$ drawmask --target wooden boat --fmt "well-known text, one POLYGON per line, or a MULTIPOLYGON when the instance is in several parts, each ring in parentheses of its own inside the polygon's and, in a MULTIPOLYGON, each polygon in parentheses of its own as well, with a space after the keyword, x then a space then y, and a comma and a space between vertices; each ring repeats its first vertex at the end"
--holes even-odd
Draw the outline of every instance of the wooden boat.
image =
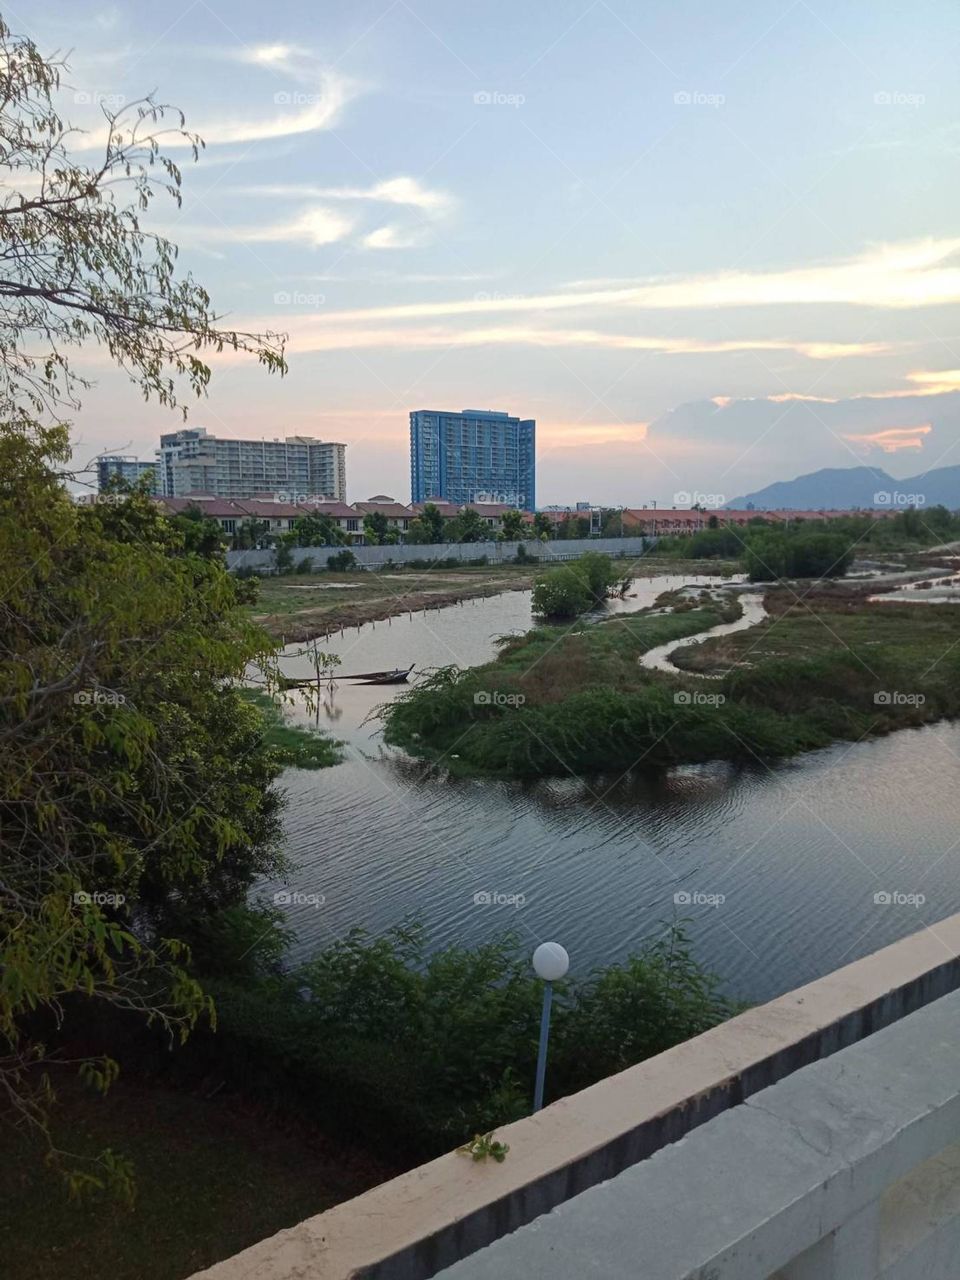
POLYGON ((334 678, 352 680, 371 685, 385 685, 405 683, 413 669, 414 663, 406 670, 400 669, 339 676, 334 678))

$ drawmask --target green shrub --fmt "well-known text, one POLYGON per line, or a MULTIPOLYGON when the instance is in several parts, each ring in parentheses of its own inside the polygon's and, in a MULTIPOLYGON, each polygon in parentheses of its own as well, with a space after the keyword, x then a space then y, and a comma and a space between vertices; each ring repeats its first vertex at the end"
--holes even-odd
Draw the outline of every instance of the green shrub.
MULTIPOLYGON (((428 954, 422 928, 407 923, 375 938, 356 928, 287 976, 277 971, 277 947, 263 943, 265 913, 246 923, 234 913, 229 921, 209 926, 199 951, 217 975, 207 981, 218 1008, 218 1031, 196 1034, 184 1053, 194 1073, 215 1074, 256 1100, 296 1114, 306 1105, 326 1129, 402 1147, 406 1159, 425 1159, 530 1112, 542 989, 531 968, 528 945, 509 933, 473 948, 455 945, 428 954), (257 976, 252 976, 248 946, 258 938, 257 976)), ((663 940, 647 945, 623 963, 557 986, 548 1089, 551 1098, 579 1088, 715 1025, 734 1010, 717 992, 716 981, 693 961, 683 929, 675 925, 663 940)))
POLYGON ((589 609, 593 601, 584 578, 571 566, 564 565, 546 571, 536 579, 532 595, 532 605, 535 613, 547 618, 572 619, 589 609))
POLYGON ((332 571, 336 572, 347 571, 354 568, 357 563, 354 553, 349 549, 345 548, 339 552, 331 555, 327 559, 327 568, 332 571))

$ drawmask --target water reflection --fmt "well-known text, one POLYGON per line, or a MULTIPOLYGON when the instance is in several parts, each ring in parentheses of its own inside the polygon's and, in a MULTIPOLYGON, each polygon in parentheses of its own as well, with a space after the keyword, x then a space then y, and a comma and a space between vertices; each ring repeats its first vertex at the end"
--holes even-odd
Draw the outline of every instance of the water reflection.
MULTIPOLYGON (((413 913, 423 918, 432 945, 479 942, 502 928, 516 929, 532 946, 551 935, 566 944, 578 972, 623 956, 677 914, 689 917, 697 954, 723 976, 726 989, 745 998, 764 1000, 960 909, 960 786, 960 729, 951 723, 910 730, 874 742, 842 745, 777 765, 716 763, 634 774, 519 782, 451 778, 441 769, 385 748, 372 712, 397 689, 343 684, 322 693, 319 719, 347 742, 345 763, 322 772, 287 771, 289 852, 298 865, 292 885, 327 897, 323 909, 290 909, 300 957, 358 923, 378 931, 413 913), (874 893, 922 893, 921 907, 878 906, 874 893), (524 907, 476 904, 477 893, 523 894, 524 907), (674 901, 685 894, 723 895, 720 906, 674 901)), ((519 592, 365 628, 324 643, 359 670, 486 661, 495 651, 494 636, 529 626, 529 594, 519 592)), ((666 587, 662 579, 643 587, 646 602, 666 587)), ((288 658, 283 670, 296 675, 298 659, 288 658)), ((301 703, 294 715, 310 718, 301 703)))

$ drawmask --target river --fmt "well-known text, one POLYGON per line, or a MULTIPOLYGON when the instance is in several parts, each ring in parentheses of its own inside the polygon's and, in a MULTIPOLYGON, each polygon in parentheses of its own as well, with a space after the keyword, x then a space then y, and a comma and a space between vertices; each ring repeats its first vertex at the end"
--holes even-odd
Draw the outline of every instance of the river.
MULTIPOLYGON (((443 771, 382 746, 374 709, 398 690, 340 684, 321 710, 320 724, 346 742, 344 763, 322 771, 287 770, 286 846, 296 868, 288 880, 258 887, 268 900, 277 889, 297 890, 308 899, 284 908, 297 937, 292 956, 302 958, 359 923, 375 933, 413 914, 423 920, 431 946, 479 942, 508 927, 531 946, 550 938, 566 945, 575 974, 624 957, 677 915, 687 918, 696 956, 718 974, 727 993, 751 1001, 769 999, 960 909, 960 725, 940 724, 858 744, 844 743, 791 761, 746 767, 719 763, 634 776, 516 782, 451 778, 443 771)), ((355 629, 320 643, 343 658, 344 673, 400 666, 474 665, 494 655, 494 637, 530 627, 529 592, 513 592, 355 629)), ((647 607, 660 591, 690 583, 716 584, 717 579, 660 578, 635 583, 633 599, 611 603, 615 612, 647 607)), ((287 675, 312 674, 308 660, 287 655, 282 665, 287 675)))

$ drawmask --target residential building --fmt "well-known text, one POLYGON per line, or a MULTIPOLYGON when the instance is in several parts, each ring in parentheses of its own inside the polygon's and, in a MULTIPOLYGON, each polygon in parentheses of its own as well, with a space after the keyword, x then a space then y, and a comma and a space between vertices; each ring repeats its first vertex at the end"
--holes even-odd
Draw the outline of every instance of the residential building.
POLYGON ((362 513, 344 503, 313 500, 297 503, 279 502, 261 497, 245 500, 219 498, 209 495, 194 495, 187 497, 159 497, 157 503, 170 515, 181 514, 191 508, 196 508, 206 517, 217 522, 225 534, 232 536, 246 523, 256 521, 262 525, 265 534, 274 537, 292 531, 298 519, 311 515, 328 519, 345 534, 349 542, 363 542, 362 513))
POLYGON ((153 481, 150 491, 154 493, 158 492, 157 463, 139 460, 135 457, 123 455, 108 455, 104 454, 97 457, 97 492, 106 492, 111 486, 111 481, 116 477, 134 486, 149 473, 153 481))
POLYGON ((158 452, 159 492, 168 498, 202 494, 223 498, 248 499, 259 493, 269 493, 278 501, 298 502, 315 497, 344 502, 346 497, 345 445, 305 436, 292 436, 272 441, 219 437, 202 428, 191 428, 162 435, 158 452))
POLYGON ((386 495, 377 495, 366 501, 359 501, 352 504, 353 508, 360 513, 361 522, 365 515, 380 514, 386 518, 388 527, 402 534, 408 530, 411 520, 415 519, 418 513, 410 507, 398 502, 393 498, 386 495))
POLYGON ((520 420, 504 412, 483 410, 444 411, 418 410, 410 413, 411 501, 417 504, 433 497, 458 505, 474 503, 499 503, 515 509, 535 510, 535 420, 520 420))

